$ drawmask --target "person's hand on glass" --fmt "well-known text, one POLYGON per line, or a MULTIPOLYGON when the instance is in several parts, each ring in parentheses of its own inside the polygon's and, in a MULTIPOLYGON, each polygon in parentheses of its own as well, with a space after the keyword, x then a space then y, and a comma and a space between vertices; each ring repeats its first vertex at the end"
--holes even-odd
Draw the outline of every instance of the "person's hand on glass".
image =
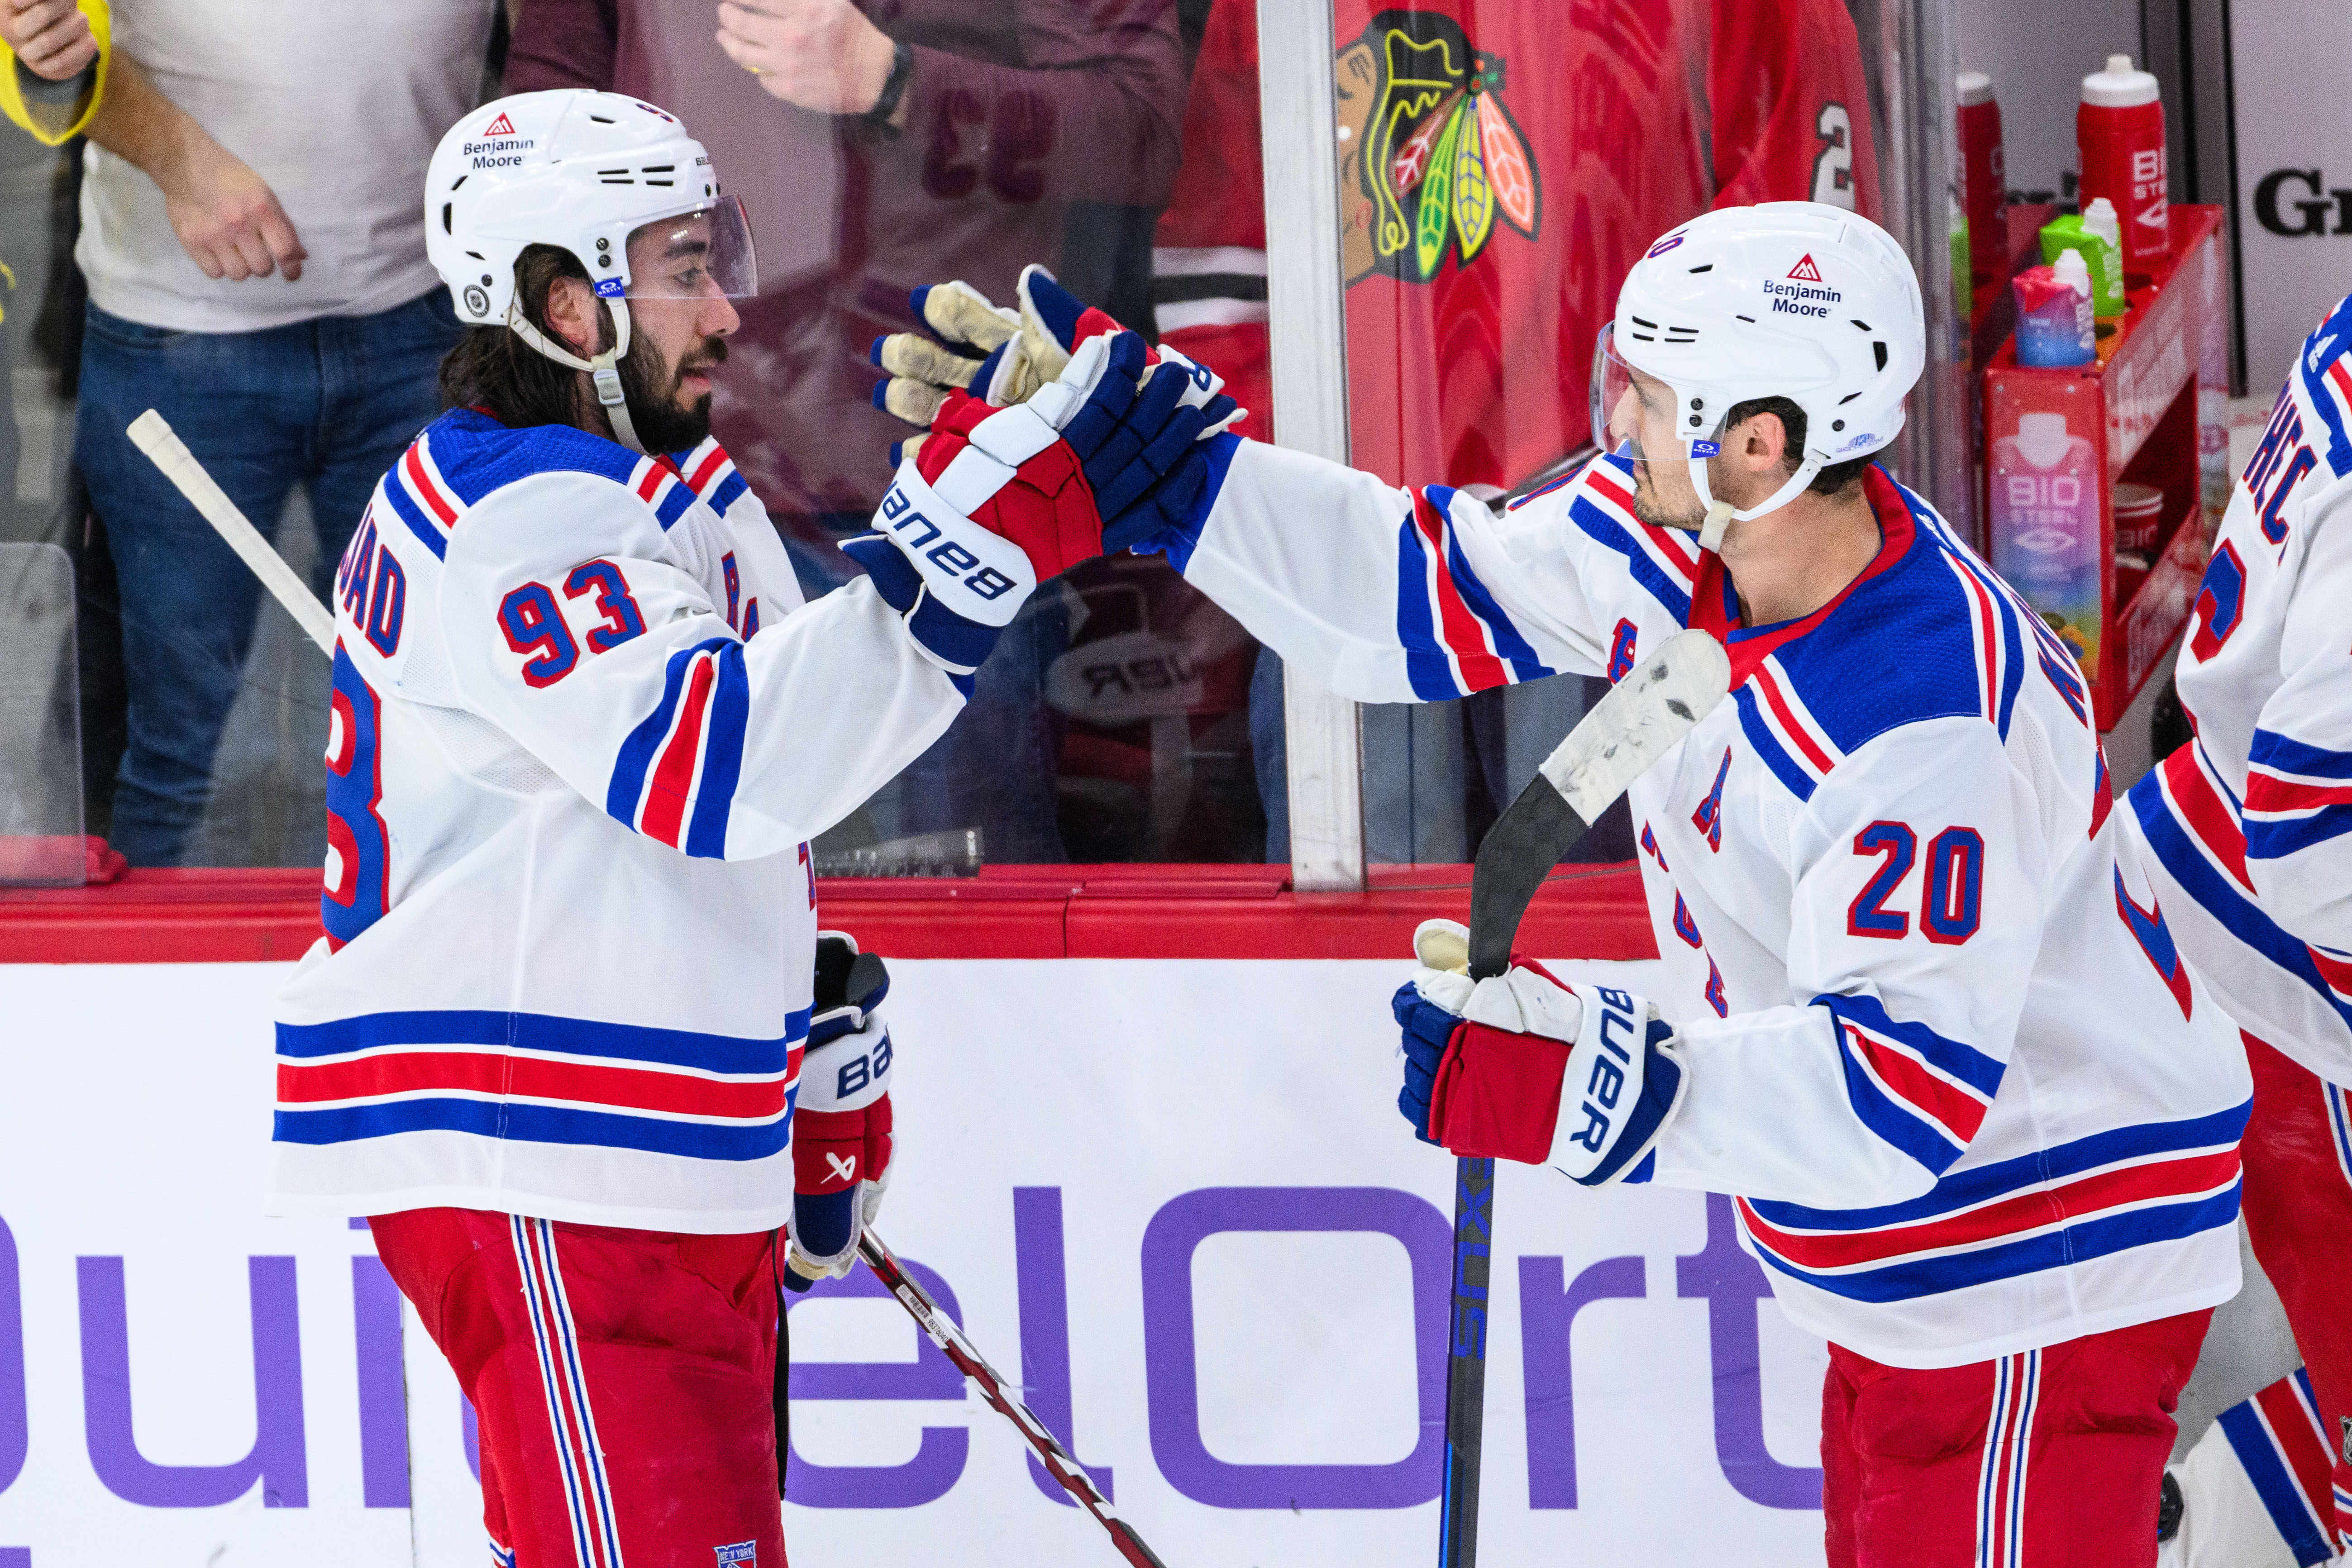
POLYGON ((869 112, 881 98, 893 64, 896 45, 847 0, 720 0, 717 41, 733 61, 754 75, 768 92, 786 102, 822 113, 853 115, 869 112))
POLYGON ((26 70, 47 80, 66 81, 79 75, 97 58, 99 50, 89 19, 79 9, 75 0, 0 0, 0 36, 26 70))

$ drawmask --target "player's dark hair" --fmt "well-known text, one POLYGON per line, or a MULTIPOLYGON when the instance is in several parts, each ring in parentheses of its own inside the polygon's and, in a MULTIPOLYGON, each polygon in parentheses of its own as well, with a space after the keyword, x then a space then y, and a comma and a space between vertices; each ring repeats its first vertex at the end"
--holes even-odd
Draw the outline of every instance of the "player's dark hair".
MULTIPOLYGON (((479 407, 509 426, 578 424, 582 413, 581 374, 542 355, 503 324, 472 326, 445 358, 438 375, 444 407, 479 407)), ((546 319, 547 298, 556 279, 567 277, 588 282, 589 275, 569 251, 553 246, 535 245, 524 248, 515 265, 517 297, 527 318, 543 332, 555 336, 546 319)))
MULTIPOLYGON (((1742 402, 1729 411, 1723 426, 1727 432, 1758 414, 1771 413, 1783 423, 1786 439, 1782 459, 1786 472, 1794 473, 1801 465, 1808 427, 1807 416, 1801 407, 1787 397, 1773 396, 1742 402)), ((1834 495, 1856 480, 1878 455, 1874 453, 1822 468, 1808 487, 1809 493, 1834 495)))

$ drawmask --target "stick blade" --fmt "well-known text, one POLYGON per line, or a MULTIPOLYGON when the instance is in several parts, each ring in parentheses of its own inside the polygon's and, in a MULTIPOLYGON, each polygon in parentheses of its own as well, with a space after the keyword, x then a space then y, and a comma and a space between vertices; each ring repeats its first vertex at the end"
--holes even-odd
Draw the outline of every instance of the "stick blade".
POLYGON ((1729 660, 1724 647, 1706 632, 1688 628, 1669 639, 1604 696, 1541 765, 1540 771, 1587 821, 1594 819, 1643 772, 1678 743, 1726 697, 1729 684, 1729 660))

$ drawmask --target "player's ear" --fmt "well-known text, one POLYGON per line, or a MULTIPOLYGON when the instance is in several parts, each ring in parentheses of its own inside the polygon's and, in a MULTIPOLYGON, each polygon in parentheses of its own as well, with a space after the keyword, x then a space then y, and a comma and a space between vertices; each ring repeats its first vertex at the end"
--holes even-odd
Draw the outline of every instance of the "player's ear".
POLYGON ((545 302, 546 327, 567 347, 583 357, 592 357, 602 347, 604 310, 588 281, 583 279, 559 276, 551 282, 545 302))
POLYGON ((1759 472, 1780 467, 1794 468, 1784 460, 1787 455, 1787 429, 1780 416, 1768 411, 1759 411, 1743 421, 1737 433, 1738 439, 1735 449, 1744 468, 1759 472))

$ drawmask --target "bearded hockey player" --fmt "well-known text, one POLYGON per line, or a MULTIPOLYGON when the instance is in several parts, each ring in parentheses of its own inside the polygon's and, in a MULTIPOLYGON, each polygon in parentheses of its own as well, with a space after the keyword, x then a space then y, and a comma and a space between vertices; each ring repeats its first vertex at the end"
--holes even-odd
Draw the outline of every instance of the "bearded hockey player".
POLYGON ((889 1173, 891 1042, 876 1011, 885 984, 845 939, 819 931, 808 843, 924 749, 958 711, 995 636, 1035 584, 1024 557, 975 518, 1012 507, 1096 534, 1154 478, 1129 461, 1155 433, 1188 447, 1202 426, 1172 367, 1139 393, 1139 339, 1106 340, 1027 403, 932 440, 850 550, 871 575, 805 605, 766 514, 708 432, 709 377, 757 279, 745 213, 672 115, 620 96, 573 90, 514 96, 479 109, 446 135, 428 169, 429 253, 473 330, 443 368, 454 403, 385 476, 338 573, 324 929, 279 999, 274 1200, 280 1211, 369 1215, 381 1255, 479 1412, 485 1516, 496 1560, 530 1568, 783 1564, 772 1389, 779 1285, 845 1271, 889 1173))
MULTIPOLYGON (((1395 996, 1407 1051, 1402 1107, 1418 1133, 1459 1153, 1552 1164, 1586 1184, 1642 1180, 1734 1194, 1745 1237, 1791 1320, 1832 1342, 1822 1413, 1828 1560, 1837 1566, 2150 1563, 2174 1406, 2215 1306, 2237 1290, 2238 1143, 2251 1091, 2234 1030, 2179 961, 2155 899, 2121 842, 2078 667, 1930 506, 1869 460, 1896 437, 1925 357, 1921 293, 1908 259, 1876 225, 1837 207, 1794 202, 1712 212, 1659 238, 1627 278, 1596 360, 1595 426, 1608 455, 1502 514, 1444 487, 1402 489, 1330 463, 1222 434, 1202 443, 1209 484, 1189 513, 1142 539, 1286 658, 1360 701, 1439 700, 1569 669, 1618 677, 1665 637, 1696 626, 1729 649, 1735 691, 1631 795, 1664 978, 1657 998, 1559 982, 1533 963, 1483 983, 1429 966, 1395 996), (1602 1050, 1639 1041, 1621 1068, 1602 1050)), ((1071 343, 1108 323, 1064 303, 1033 273, 1024 310, 1071 343)), ((1460 948, 1460 928, 1423 931, 1424 961, 1460 948)), ((1057 563, 1024 538, 1041 576, 1057 563)))
POLYGON ((2352 1306, 2341 1239, 2352 1226, 2352 635, 2345 629, 2352 592, 2352 299, 2324 318, 2295 359, 2265 433, 2237 483, 2203 581, 2176 681, 2196 736, 2132 790, 2128 813, 2186 959, 2242 1032, 2255 1091, 2245 1151, 2247 1234, 2284 1306, 2306 1367, 2222 1415, 2179 1470, 2178 1562, 2242 1568, 2326 1562, 2352 1541, 2352 1306))

